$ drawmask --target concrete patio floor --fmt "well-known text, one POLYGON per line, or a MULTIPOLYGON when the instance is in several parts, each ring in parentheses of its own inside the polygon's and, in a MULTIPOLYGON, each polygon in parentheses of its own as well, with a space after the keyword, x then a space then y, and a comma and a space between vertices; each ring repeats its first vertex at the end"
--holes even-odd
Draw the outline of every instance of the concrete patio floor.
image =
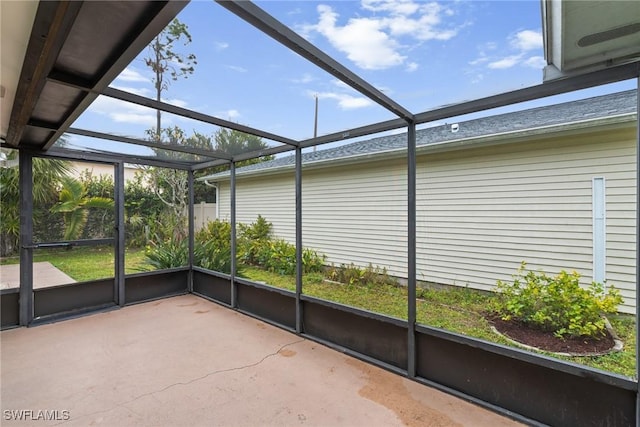
POLYGON ((506 426, 519 425, 513 421, 459 399, 365 363, 308 340, 192 295, 185 295, 43 326, 9 330, 1 332, 1 389, 2 425, 127 426, 438 426, 506 426), (58 419, 51 421, 41 420, 47 416, 58 419), (20 415, 28 421, 14 421, 20 415))

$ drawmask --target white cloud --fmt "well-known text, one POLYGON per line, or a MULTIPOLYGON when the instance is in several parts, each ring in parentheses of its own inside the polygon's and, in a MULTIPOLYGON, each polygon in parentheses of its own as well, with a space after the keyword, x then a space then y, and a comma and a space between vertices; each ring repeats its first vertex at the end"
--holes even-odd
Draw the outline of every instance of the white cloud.
POLYGON ((510 41, 511 46, 519 50, 523 51, 527 51, 537 49, 542 49, 543 45, 543 39, 541 31, 524 30, 520 31, 513 36, 510 41))
POLYGON ((178 107, 187 108, 188 103, 186 101, 179 99, 164 99, 163 97, 162 101, 164 102, 178 107))
POLYGON ((364 9, 376 12, 389 12, 392 14, 409 15, 415 13, 419 8, 419 4, 411 0, 362 0, 362 7, 364 9))
POLYGON ((543 56, 533 56, 524 61, 523 64, 529 67, 536 69, 543 69, 547 64, 543 56))
POLYGON ((457 34, 457 30, 451 29, 442 29, 438 27, 442 20, 442 15, 452 16, 452 11, 443 7, 439 3, 432 2, 420 6, 417 10, 420 15, 416 18, 406 14, 398 15, 382 20, 390 28, 392 35, 409 35, 421 41, 436 40, 447 40, 453 37, 457 34))
POLYGON ((317 10, 319 15, 318 24, 307 25, 302 28, 304 34, 308 37, 310 32, 316 32, 324 36, 334 48, 342 52, 360 68, 372 70, 386 69, 404 64, 408 56, 403 54, 410 46, 400 42, 401 37, 413 39, 413 44, 430 40, 447 40, 457 35, 457 30, 450 28, 440 28, 443 17, 453 15, 453 11, 435 2, 426 3, 410 0, 361 0, 362 11, 373 12, 374 16, 350 18, 343 26, 338 24, 339 15, 329 5, 318 5, 317 10))
POLYGON ((350 86, 341 80, 337 79, 332 79, 331 82, 331 84, 341 89, 346 90, 352 90, 350 86))
POLYGON ((322 92, 318 93, 310 91, 307 91, 307 94, 312 97, 317 96, 319 100, 325 99, 329 99, 337 101, 338 106, 343 110, 348 110, 367 107, 373 105, 373 102, 369 99, 365 97, 360 96, 356 96, 344 93, 336 92, 322 92))
POLYGON ((225 42, 218 41, 214 42, 214 46, 215 50, 220 51, 221 51, 228 48, 229 47, 229 43, 225 42))
POLYGON ((154 126, 156 123, 156 116, 142 113, 118 112, 114 112, 110 114, 110 118, 114 121, 118 123, 122 123, 139 124, 147 126, 154 126))
POLYGON ((419 68, 419 64, 418 64, 414 62, 411 62, 407 64, 406 69, 407 72, 414 72, 419 68))
POLYGON ((231 121, 238 119, 241 115, 238 110, 234 109, 229 109, 216 114, 217 117, 224 118, 231 121))
POLYGON ((315 29, 327 38, 334 47, 346 54, 348 58, 361 68, 374 70, 379 69, 384 69, 401 64, 406 57, 397 52, 398 43, 384 32, 380 21, 375 19, 359 18, 352 18, 346 25, 341 27, 336 24, 338 15, 327 5, 318 5, 318 11, 321 17, 315 29))
POLYGON ((487 67, 491 69, 505 69, 510 68, 516 65, 521 61, 522 55, 520 54, 518 55, 513 55, 494 61, 488 63, 487 67))
POLYGON ((471 61, 469 61, 469 65, 473 65, 473 66, 481 64, 489 61, 490 60, 488 56, 482 55, 477 58, 471 61))
POLYGON ((141 73, 131 68, 125 68, 118 76, 115 80, 119 80, 129 82, 150 82, 152 81, 141 74, 141 73))
POLYGON ((229 69, 237 72, 244 73, 248 71, 246 68, 240 66, 230 65, 226 65, 225 67, 229 69))
POLYGON ((111 87, 120 90, 147 97, 151 96, 152 92, 152 90, 148 88, 137 88, 129 86, 123 86, 115 84, 112 84, 111 87))
POLYGON ((315 78, 309 73, 304 73, 301 77, 296 79, 292 79, 292 82, 295 83, 304 84, 309 83, 315 80, 315 78))
POLYGON ((155 125, 156 121, 156 111, 139 105, 121 101, 101 95, 90 106, 86 111, 106 116, 111 120, 118 123, 125 123, 145 125, 150 127, 155 125))
MULTIPOLYGON (((535 51, 542 51, 542 35, 540 31, 536 30, 522 30, 507 38, 508 47, 505 49, 508 54, 501 57, 494 54, 498 49, 498 45, 494 42, 486 43, 478 48, 478 57, 470 62, 469 60, 469 65, 476 66, 486 64, 487 68, 496 70, 503 69, 507 69, 518 66, 540 69, 544 67, 546 63, 541 55, 534 55, 535 51)), ((474 77, 474 82, 478 80, 474 77)))

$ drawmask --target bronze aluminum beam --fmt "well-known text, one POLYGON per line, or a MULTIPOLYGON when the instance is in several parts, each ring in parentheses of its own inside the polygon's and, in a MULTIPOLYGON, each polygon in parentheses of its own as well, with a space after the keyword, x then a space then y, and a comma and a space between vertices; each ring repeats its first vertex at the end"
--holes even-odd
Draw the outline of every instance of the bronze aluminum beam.
POLYGON ((216 0, 217 3, 285 46, 337 78, 364 95, 401 118, 409 121, 413 120, 413 114, 379 90, 322 51, 250 1, 238 1, 216 0))
POLYGON ((462 115, 486 110, 542 98, 620 81, 634 78, 640 76, 640 63, 636 62, 607 69, 583 75, 553 81, 509 92, 447 106, 416 114, 415 118, 416 124, 425 123, 462 115))
POLYGON ((60 125, 57 131, 52 134, 44 144, 43 149, 48 150, 71 125, 89 106, 97 97, 100 91, 107 87, 125 68, 153 39, 156 35, 162 31, 179 12, 186 6, 187 2, 181 1, 166 1, 164 2, 149 2, 155 9, 150 17, 144 16, 145 21, 140 23, 141 31, 133 34, 128 42, 120 45, 125 49, 121 52, 117 52, 112 55, 113 60, 96 77, 91 91, 86 92, 79 102, 68 113, 65 120, 60 125))
POLYGON ((43 1, 39 3, 21 72, 7 132, 6 143, 11 146, 18 147, 24 131, 46 82, 46 77, 51 70, 59 54, 81 8, 82 2, 43 1))

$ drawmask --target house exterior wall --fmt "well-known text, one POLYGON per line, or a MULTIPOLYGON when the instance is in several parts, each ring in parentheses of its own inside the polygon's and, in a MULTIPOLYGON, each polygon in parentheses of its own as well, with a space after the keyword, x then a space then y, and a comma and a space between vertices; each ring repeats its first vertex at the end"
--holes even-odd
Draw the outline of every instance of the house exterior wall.
POLYGON ((532 269, 541 269, 550 274, 557 274, 560 270, 575 271, 582 273, 584 285, 591 282, 593 271, 592 181, 594 177, 605 177, 606 195, 606 280, 620 290, 625 299, 625 312, 635 307, 635 157, 634 128, 519 144, 515 144, 434 155, 420 158, 418 169, 417 212, 418 279, 490 290, 498 279, 509 280, 522 260, 532 269))
MULTIPOLYGON (((303 245, 327 255, 327 264, 354 263, 364 266, 371 264, 389 268, 390 273, 399 276, 406 276, 405 256, 407 247, 406 202, 406 169, 404 160, 395 160, 391 162, 375 162, 355 166, 303 170, 302 192, 303 196, 303 245)), ((293 170, 285 173, 252 179, 239 178, 236 192, 237 222, 248 223, 254 221, 259 214, 273 224, 273 235, 295 243, 295 186, 293 170)), ((229 188, 228 183, 220 183, 220 218, 229 220, 230 215, 229 188)))
MULTIPOLYGON (((606 192, 606 282, 620 289, 625 299, 622 311, 633 311, 635 304, 635 128, 627 127, 497 146, 419 155, 417 174, 417 280, 490 290, 498 279, 509 280, 522 260, 531 268, 555 274, 561 270, 576 270, 582 274, 584 285, 591 282, 593 258, 592 179, 604 176, 606 192)), ((406 278, 407 229, 406 224, 406 158, 303 170, 303 241, 305 246, 326 254, 328 263, 350 263, 386 267, 391 274, 406 278)), ((260 214, 273 223, 276 236, 295 242, 295 215, 293 170, 284 173, 252 178, 239 176, 237 190, 238 222, 251 222, 260 214)), ((229 218, 229 183, 220 183, 221 219, 229 218)))
MULTIPOLYGON (((83 172, 87 171, 93 175, 91 176, 97 177, 104 175, 114 177, 114 165, 109 164, 86 162, 72 162, 72 166, 71 175, 77 178, 79 178, 83 172)), ((133 180, 135 176, 135 173, 140 169, 134 166, 125 165, 124 169, 125 181, 133 180)))

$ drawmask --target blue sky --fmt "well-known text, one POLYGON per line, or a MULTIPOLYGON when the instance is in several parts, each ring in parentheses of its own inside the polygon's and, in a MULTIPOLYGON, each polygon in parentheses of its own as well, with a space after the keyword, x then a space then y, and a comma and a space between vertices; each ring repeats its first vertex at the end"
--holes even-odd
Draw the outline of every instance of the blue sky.
MULTIPOLYGON (((539 1, 415 1, 411 0, 311 1, 256 1, 255 3, 409 110, 417 113, 443 105, 477 98, 541 83, 543 66, 542 29, 539 1)), ((212 1, 192 1, 177 17, 189 27, 194 42, 179 50, 196 54, 198 63, 193 76, 172 83, 163 100, 167 102, 295 139, 304 139, 313 136, 314 97, 319 99, 318 133, 322 135, 393 118, 392 114, 260 32, 212 1)), ((100 97, 73 126, 144 138, 144 130, 155 125, 155 111, 100 97)), ((151 72, 144 64, 145 49, 111 85, 147 97, 154 97, 151 72)), ((212 135, 217 127, 163 113, 163 126, 181 126, 189 135, 194 131, 212 135)), ((634 87, 633 81, 532 103, 527 106, 578 98, 634 87)))

